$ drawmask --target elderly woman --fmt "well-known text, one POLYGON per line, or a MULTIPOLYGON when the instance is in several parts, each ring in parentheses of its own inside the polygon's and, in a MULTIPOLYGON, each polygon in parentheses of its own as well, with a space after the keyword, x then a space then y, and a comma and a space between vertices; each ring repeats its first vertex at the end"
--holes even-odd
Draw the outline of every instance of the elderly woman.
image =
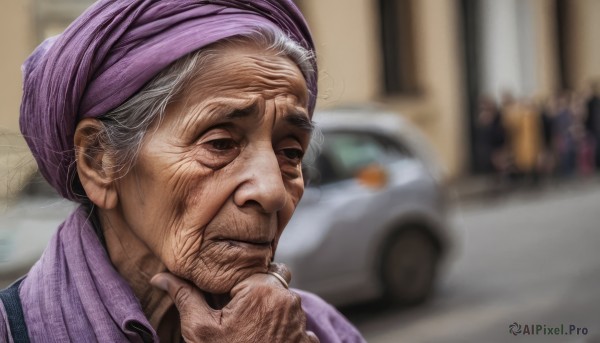
POLYGON ((316 97, 316 61, 309 31, 299 11, 290 0, 118 0, 101 0, 74 22, 62 35, 44 42, 24 64, 25 83, 20 126, 45 178, 64 197, 82 204, 64 222, 28 275, 0 294, 0 341, 17 342, 179 342, 358 342, 365 341, 347 320, 317 296, 286 288, 291 276, 284 265, 271 264, 279 238, 303 193, 302 158, 311 138, 311 119, 316 97))

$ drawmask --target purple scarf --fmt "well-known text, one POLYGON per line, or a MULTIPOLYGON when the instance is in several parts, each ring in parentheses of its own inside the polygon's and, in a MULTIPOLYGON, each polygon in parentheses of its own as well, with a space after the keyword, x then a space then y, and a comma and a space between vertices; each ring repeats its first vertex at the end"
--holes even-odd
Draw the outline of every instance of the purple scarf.
MULTIPOLYGON (((138 91, 159 72, 180 57, 227 37, 250 33, 258 29, 274 29, 282 31, 307 50, 314 51, 314 45, 308 28, 303 17, 291 0, 100 0, 72 23, 62 35, 48 40, 39 46, 24 64, 24 90, 20 120, 21 130, 38 164, 41 173, 62 196, 71 200, 78 200, 71 186, 76 175, 74 165, 73 137, 77 122, 83 118, 100 116, 117 107, 138 91)), ((316 60, 312 59, 315 73, 305 76, 311 96, 309 107, 310 114, 314 108, 317 93, 316 74, 316 60)))
MULTIPOLYGON (((136 322, 148 328, 152 327, 144 315, 140 304, 130 287, 112 265, 106 252, 99 240, 83 208, 79 208, 65 220, 51 240, 43 255, 30 271, 20 288, 21 300, 31 342, 141 342, 139 335, 130 329, 129 325, 136 322)), ((159 341, 155 333, 155 341, 159 341)))
MULTIPOLYGON (((112 265, 89 220, 85 210, 81 207, 68 217, 51 240, 42 257, 30 271, 20 288, 20 295, 31 342, 143 342, 138 331, 134 327, 143 328, 149 341, 158 342, 158 337, 144 315, 140 304, 130 287, 112 265)), ((302 298, 302 305, 307 317, 307 329, 316 333, 322 343, 355 342, 365 342, 357 330, 340 314, 332 307, 316 296, 308 293, 295 290, 302 298)), ((0 302, 0 342, 12 342, 8 335, 4 309, 0 302)))

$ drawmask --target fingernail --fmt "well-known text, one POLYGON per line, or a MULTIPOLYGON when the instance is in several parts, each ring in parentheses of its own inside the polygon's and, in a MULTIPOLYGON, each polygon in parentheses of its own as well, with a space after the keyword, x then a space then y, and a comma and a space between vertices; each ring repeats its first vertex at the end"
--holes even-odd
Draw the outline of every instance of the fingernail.
POLYGON ((156 274, 150 281, 151 285, 160 289, 164 291, 167 291, 167 280, 162 273, 158 273, 160 274, 156 274))

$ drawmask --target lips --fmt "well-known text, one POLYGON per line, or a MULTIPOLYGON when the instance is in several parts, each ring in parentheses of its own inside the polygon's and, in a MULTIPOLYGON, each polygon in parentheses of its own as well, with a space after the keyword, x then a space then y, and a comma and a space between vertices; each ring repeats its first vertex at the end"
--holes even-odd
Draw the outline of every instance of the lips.
POLYGON ((207 226, 205 233, 205 239, 207 243, 212 242, 218 244, 225 244, 232 248, 236 248, 236 250, 247 250, 247 253, 256 252, 261 254, 268 250, 272 256, 275 250, 277 234, 276 223, 262 222, 256 224, 256 220, 252 220, 252 223, 247 223, 247 225, 228 225, 227 221, 218 221, 207 226))

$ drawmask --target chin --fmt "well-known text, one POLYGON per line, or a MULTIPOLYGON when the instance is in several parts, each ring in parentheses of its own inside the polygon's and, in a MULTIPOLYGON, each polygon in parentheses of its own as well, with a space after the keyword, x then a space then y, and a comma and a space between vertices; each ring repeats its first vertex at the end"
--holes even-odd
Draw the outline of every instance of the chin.
POLYGON ((267 272, 273 255, 270 247, 261 252, 259 249, 248 249, 244 247, 235 246, 226 248, 227 253, 219 254, 219 258, 210 258, 201 254, 189 268, 178 269, 184 271, 179 276, 191 282, 202 291, 213 294, 228 294, 234 286, 242 281, 255 274, 267 272))

